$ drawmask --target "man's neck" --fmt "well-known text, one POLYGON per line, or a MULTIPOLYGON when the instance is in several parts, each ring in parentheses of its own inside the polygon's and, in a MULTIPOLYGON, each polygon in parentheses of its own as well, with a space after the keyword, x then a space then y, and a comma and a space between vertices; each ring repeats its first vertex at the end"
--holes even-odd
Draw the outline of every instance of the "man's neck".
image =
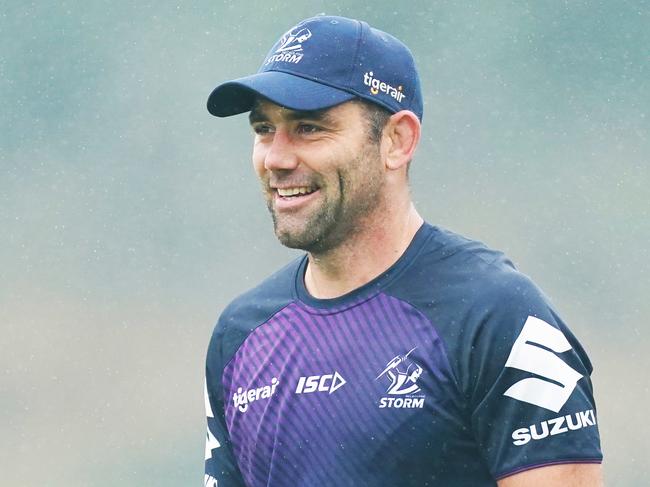
POLYGON ((393 265, 405 252, 424 220, 410 202, 407 209, 394 215, 387 215, 383 218, 375 218, 375 223, 364 225, 362 229, 348 239, 343 244, 327 253, 318 255, 310 254, 305 277, 305 284, 309 293, 316 298, 327 299, 341 296, 362 286, 378 276, 393 265))

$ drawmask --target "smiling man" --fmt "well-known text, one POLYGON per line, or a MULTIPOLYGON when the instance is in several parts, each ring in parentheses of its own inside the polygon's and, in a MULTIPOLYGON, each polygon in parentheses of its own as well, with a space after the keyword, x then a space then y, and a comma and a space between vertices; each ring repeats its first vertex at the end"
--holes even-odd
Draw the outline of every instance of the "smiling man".
POLYGON ((205 484, 210 487, 381 486, 487 486, 512 487, 601 486, 601 455, 590 374, 593 369, 583 349, 538 288, 498 251, 424 222, 411 202, 407 171, 421 135, 422 103, 419 79, 411 53, 400 41, 357 20, 320 15, 303 21, 286 32, 272 48, 257 74, 222 84, 209 96, 208 110, 219 118, 247 112, 254 135, 253 161, 280 243, 306 253, 230 304, 222 314, 211 339, 207 355, 205 397, 208 420, 205 484))

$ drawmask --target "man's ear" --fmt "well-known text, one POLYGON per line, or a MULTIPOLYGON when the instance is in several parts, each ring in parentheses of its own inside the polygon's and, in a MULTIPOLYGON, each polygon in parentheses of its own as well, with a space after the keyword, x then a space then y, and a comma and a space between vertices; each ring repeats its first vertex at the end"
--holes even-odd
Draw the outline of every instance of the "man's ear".
POLYGON ((403 110, 392 115, 384 128, 382 135, 382 141, 385 157, 385 162, 387 169, 396 170, 406 166, 411 161, 420 138, 421 130, 421 125, 419 120, 413 112, 407 110, 403 110))

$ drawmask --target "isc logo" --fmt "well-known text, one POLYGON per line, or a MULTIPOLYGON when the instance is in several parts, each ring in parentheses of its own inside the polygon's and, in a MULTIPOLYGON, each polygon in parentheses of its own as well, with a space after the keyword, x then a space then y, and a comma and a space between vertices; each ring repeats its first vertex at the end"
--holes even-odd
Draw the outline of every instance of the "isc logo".
POLYGON ((295 393, 298 394, 303 394, 315 392, 325 392, 332 393, 344 385, 346 382, 339 373, 335 371, 334 374, 307 376, 300 377, 295 393))

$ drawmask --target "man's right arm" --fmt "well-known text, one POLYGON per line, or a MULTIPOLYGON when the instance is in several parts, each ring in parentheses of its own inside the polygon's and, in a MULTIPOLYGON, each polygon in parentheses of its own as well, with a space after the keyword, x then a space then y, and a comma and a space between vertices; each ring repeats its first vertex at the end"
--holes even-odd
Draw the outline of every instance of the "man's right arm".
POLYGON ((211 339, 207 354, 206 362, 204 395, 207 420, 207 431, 205 453, 205 470, 204 483, 205 487, 247 487, 240 472, 230 438, 225 419, 224 404, 227 400, 224 396, 222 383, 221 379, 224 365, 223 356, 223 336, 218 325, 211 339))
POLYGON ((292 292, 295 276, 304 257, 300 257, 263 281, 260 285, 241 295, 230 303, 222 313, 212 335, 207 353, 205 375, 205 398, 208 428, 206 441, 205 468, 205 487, 233 487, 246 487, 234 446, 231 440, 225 416, 225 411, 231 398, 227 397, 223 384, 223 372, 249 334, 257 327, 293 300, 292 292))

